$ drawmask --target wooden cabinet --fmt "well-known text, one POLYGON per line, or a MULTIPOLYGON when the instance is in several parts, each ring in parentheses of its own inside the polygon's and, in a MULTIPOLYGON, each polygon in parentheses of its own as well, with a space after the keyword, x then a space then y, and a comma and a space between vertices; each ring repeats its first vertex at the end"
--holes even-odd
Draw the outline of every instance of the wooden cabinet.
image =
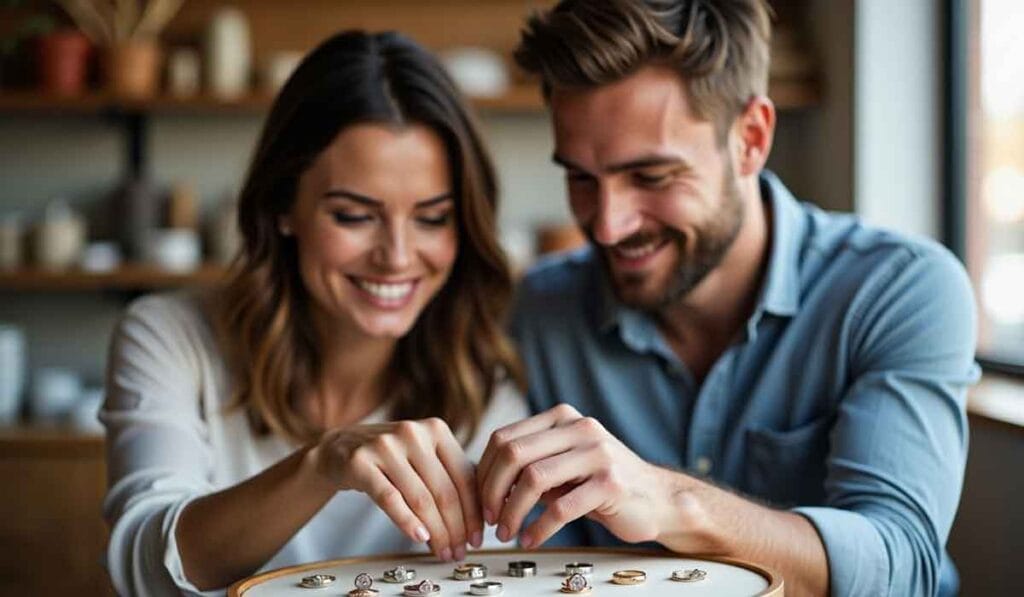
POLYGON ((61 428, 30 428, 0 428, 0 478, 5 479, 5 488, 0 494, 0 595, 114 595, 103 562, 108 531, 101 517, 101 506, 106 487, 104 444, 102 436, 61 428))

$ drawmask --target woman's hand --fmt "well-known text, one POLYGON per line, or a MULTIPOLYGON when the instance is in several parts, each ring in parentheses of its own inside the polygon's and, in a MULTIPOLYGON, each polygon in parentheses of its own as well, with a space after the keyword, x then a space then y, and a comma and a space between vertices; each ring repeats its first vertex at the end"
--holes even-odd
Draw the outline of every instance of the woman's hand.
POLYGON ((468 459, 447 424, 437 417, 418 421, 404 421, 355 426, 328 432, 315 448, 317 468, 342 490, 356 490, 367 494, 393 521, 406 534, 415 541, 428 542, 433 553, 443 560, 464 559, 466 543, 479 548, 482 542, 482 517, 476 491, 475 467, 468 459))

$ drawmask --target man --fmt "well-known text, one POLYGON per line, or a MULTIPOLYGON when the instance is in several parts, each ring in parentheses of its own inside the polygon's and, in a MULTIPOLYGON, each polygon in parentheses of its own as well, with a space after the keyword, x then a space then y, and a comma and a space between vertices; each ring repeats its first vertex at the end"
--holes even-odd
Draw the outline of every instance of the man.
POLYGON ((530 400, 539 414, 495 433, 479 465, 478 480, 487 522, 499 525, 499 536, 532 548, 553 537, 561 544, 657 543, 674 551, 730 556, 767 564, 783 573, 788 594, 911 595, 955 592, 958 579, 943 548, 958 504, 966 453, 965 391, 976 380, 974 299, 960 264, 938 245, 868 228, 850 216, 831 215, 795 200, 776 176, 762 171, 772 144, 776 112, 767 96, 769 11, 761 0, 567 0, 528 21, 517 56, 520 66, 541 76, 553 119, 556 163, 565 168, 570 206, 591 247, 545 262, 524 279, 513 324, 530 380, 530 400), (526 517, 539 502, 543 506, 536 520, 526 517))

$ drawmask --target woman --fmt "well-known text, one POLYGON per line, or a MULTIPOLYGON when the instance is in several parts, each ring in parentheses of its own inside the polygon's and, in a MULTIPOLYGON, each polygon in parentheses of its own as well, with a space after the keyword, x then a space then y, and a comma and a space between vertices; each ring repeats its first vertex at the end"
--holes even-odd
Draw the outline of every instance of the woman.
POLYGON ((268 118, 240 198, 239 219, 244 245, 227 288, 214 295, 175 294, 145 298, 132 305, 114 333, 108 375, 108 395, 101 417, 108 430, 110 488, 104 512, 112 528, 107 564, 119 594, 195 593, 223 587, 260 569, 335 557, 409 550, 424 542, 445 561, 464 558, 466 545, 481 546, 483 526, 471 458, 478 458, 492 430, 528 414, 513 383, 520 371, 501 324, 511 289, 510 271, 495 239, 495 183, 493 171, 473 123, 448 76, 427 52, 400 35, 347 32, 328 40, 306 58, 278 96, 268 118))

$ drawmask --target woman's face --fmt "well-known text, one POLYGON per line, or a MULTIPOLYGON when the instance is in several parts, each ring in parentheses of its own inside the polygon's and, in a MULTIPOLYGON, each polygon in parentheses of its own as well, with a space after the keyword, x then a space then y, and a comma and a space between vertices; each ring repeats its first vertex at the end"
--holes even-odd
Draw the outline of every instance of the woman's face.
POLYGON ((430 300, 440 291, 451 271, 458 249, 457 216, 448 160, 443 142, 433 130, 420 124, 401 127, 378 124, 358 124, 344 129, 301 176, 292 209, 278 221, 282 233, 295 236, 301 278, 315 305, 315 320, 366 336, 398 338, 407 333, 430 300))

